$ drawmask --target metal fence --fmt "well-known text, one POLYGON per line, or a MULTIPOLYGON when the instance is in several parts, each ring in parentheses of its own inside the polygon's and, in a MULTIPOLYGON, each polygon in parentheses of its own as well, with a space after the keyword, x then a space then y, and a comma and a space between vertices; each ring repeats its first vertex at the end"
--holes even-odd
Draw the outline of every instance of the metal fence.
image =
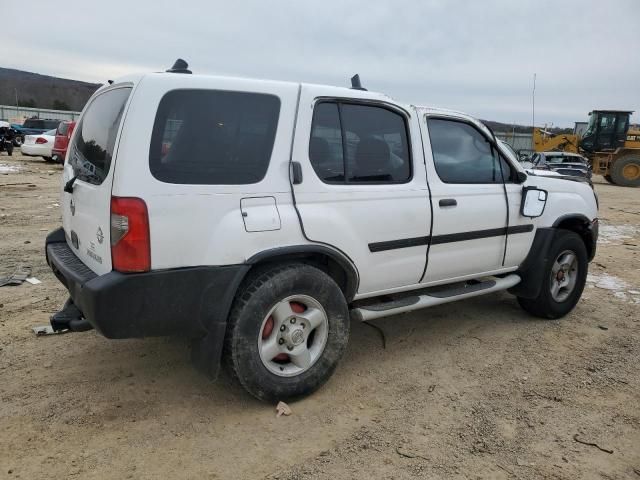
POLYGON ((79 117, 80 112, 67 111, 25 107, 20 107, 5 105, 0 105, 0 120, 8 121, 12 123, 22 124, 25 119, 35 117, 42 119, 75 120, 79 117))
POLYGON ((523 133, 501 132, 495 132, 496 137, 512 146, 513 149, 517 152, 521 150, 532 150, 532 133, 523 133))

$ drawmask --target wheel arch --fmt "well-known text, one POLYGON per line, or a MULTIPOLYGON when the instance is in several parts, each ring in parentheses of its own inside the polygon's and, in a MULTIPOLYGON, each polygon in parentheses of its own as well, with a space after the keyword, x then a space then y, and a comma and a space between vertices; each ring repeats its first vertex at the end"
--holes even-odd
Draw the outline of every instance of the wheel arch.
POLYGON ((597 231, 594 231, 593 224, 585 215, 579 214, 568 214, 560 217, 554 222, 553 227, 557 229, 564 229, 574 232, 580 236, 584 243, 588 254, 588 260, 590 261, 594 258, 596 251, 597 231))
POLYGON ((356 294, 359 282, 359 274, 353 262, 343 253, 324 245, 307 244, 279 247, 259 252, 251 257, 245 262, 252 266, 248 273, 259 268, 266 267, 271 264, 298 261, 316 266, 329 275, 338 285, 344 294, 347 302, 351 302, 356 294))

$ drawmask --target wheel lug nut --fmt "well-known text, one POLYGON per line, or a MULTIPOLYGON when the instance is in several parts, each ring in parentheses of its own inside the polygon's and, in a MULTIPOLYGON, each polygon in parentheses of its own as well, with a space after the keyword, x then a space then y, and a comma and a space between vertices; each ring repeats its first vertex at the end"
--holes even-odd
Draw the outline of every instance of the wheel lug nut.
POLYGON ((280 327, 280 331, 285 331, 286 328, 285 325, 283 325, 280 327))
POLYGON ((284 342, 284 339, 282 338, 280 338, 278 342, 281 346, 284 342))
POLYGON ((306 326, 303 322, 301 325, 301 326, 303 329, 307 327, 306 326))
POLYGON ((296 323, 296 319, 295 318, 291 318, 290 321, 291 324, 295 324, 296 323))
POLYGON ((293 350, 293 347, 291 346, 289 346, 287 347, 289 351, 293 350))

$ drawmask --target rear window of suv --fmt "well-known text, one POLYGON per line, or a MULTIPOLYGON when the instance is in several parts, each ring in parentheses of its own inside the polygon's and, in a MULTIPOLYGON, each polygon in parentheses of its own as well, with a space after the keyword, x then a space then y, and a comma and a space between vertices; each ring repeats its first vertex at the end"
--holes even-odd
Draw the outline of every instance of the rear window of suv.
POLYGON ((275 138, 281 102, 278 97, 267 94, 210 90, 196 90, 186 89, 168 92, 161 100, 155 120, 150 147, 150 170, 154 177, 163 182, 177 184, 212 184, 225 185, 257 183, 263 179, 268 167, 275 138))
POLYGON ((79 179, 99 186, 108 175, 114 151, 116 138, 127 101, 131 91, 131 87, 122 87, 106 91, 93 99, 84 113, 82 119, 76 128, 77 132, 70 147, 69 162, 74 171, 74 175, 79 179))

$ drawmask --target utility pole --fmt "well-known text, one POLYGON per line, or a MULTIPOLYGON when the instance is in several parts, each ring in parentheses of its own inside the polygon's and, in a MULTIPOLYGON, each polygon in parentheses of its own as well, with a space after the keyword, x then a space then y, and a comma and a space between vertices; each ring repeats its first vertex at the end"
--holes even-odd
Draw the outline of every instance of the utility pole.
POLYGON ((535 99, 536 77, 536 73, 534 73, 533 78, 532 102, 532 134, 531 147, 533 151, 534 149, 534 144, 533 135, 535 128, 535 99))
POLYGON ((18 92, 17 88, 14 88, 16 104, 16 114, 17 118, 20 118, 19 107, 18 96, 18 92))

